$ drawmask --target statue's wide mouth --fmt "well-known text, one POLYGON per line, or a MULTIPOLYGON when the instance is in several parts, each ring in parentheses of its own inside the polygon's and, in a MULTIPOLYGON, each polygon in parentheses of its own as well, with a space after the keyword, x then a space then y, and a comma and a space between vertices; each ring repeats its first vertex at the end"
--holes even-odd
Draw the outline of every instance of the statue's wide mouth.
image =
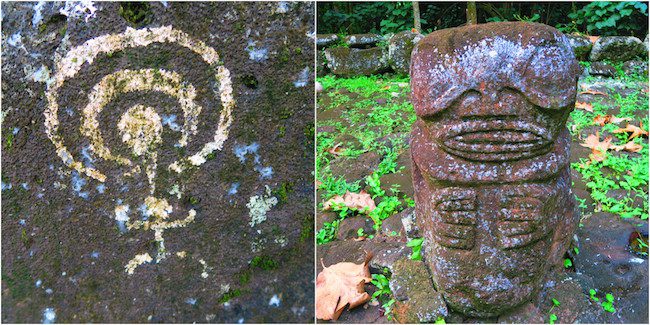
POLYGON ((549 131, 536 123, 512 120, 473 120, 460 122, 450 126, 440 142, 443 149, 450 154, 472 160, 487 161, 502 161, 528 158, 547 153, 552 147, 552 137, 549 131))

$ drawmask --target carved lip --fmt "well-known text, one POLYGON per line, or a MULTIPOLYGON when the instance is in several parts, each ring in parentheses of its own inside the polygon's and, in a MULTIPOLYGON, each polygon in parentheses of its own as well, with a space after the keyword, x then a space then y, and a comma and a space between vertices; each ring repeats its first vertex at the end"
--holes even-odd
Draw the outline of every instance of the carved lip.
POLYGON ((552 148, 552 140, 549 130, 537 124, 525 121, 509 120, 474 120, 461 122, 450 127, 447 133, 440 143, 443 149, 451 154, 468 159, 490 161, 500 161, 527 158, 543 154, 552 148))

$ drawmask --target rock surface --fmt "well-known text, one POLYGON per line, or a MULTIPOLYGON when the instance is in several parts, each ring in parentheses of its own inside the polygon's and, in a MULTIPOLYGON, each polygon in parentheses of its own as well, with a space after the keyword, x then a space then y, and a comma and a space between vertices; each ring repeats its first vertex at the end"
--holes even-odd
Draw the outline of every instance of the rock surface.
POLYGON ((425 36, 409 31, 403 31, 394 35, 389 39, 388 52, 388 60, 389 64, 394 71, 399 74, 408 75, 409 73, 411 53, 416 43, 425 36))
POLYGON ((2 323, 77 323, 310 322, 313 318, 313 178, 313 76, 313 3, 194 3, 172 2, 125 3, 123 2, 2 2, 2 235, 2 323), (111 154, 132 161, 132 165, 119 163, 90 145, 99 131, 111 154), (160 242, 153 231, 135 228, 146 223, 167 227, 160 242), (98 98, 107 99, 94 124, 90 123, 98 98), (217 140, 211 154, 196 153, 217 140), (183 126, 195 122, 197 132, 185 132, 183 126), (113 97, 90 96, 95 88, 113 97), (184 133, 189 135, 186 146, 180 139, 184 133), (147 137, 132 137, 139 132, 147 137))
POLYGON ((353 48, 363 48, 374 47, 378 43, 384 40, 383 36, 376 34, 369 33, 367 34, 357 34, 349 35, 344 38, 344 42, 349 46, 353 48))
POLYGON ((322 49, 322 48, 330 46, 337 43, 340 39, 338 35, 334 34, 317 34, 316 37, 316 44, 318 49, 322 49))
POLYGON ((616 69, 612 66, 606 63, 602 62, 592 62, 589 68, 589 74, 592 75, 596 76, 613 77, 617 75, 616 69))
POLYGON ((577 60, 584 61, 588 59, 591 50, 593 45, 589 38, 585 36, 575 35, 566 35, 570 45, 572 48, 577 60))
POLYGON ((388 69, 387 59, 383 49, 376 47, 367 49, 363 49, 339 47, 340 48, 328 48, 324 50, 328 67, 334 75, 345 77, 376 74, 384 71, 388 69))
POLYGON ((622 62, 647 55, 647 48, 638 38, 631 36, 608 36, 606 37, 600 37, 594 44, 590 54, 590 61, 596 61, 609 60, 615 62, 622 62))
POLYGON ((646 61, 635 60, 625 61, 622 68, 627 75, 639 75, 643 76, 648 74, 648 62, 646 61))
POLYGON ((396 300, 394 311, 396 320, 401 323, 432 323, 447 316, 448 310, 442 295, 435 290, 425 264, 421 261, 416 261, 408 259, 403 259, 398 261, 393 265, 390 286, 396 300))

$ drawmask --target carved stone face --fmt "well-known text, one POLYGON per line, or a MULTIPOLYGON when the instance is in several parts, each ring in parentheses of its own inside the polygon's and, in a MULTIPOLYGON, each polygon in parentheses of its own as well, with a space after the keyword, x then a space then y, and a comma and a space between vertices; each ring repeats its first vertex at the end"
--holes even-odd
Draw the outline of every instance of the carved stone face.
POLYGON ((550 27, 537 24, 507 23, 503 24, 487 24, 440 31, 433 37, 427 37, 418 44, 412 56, 412 83, 414 107, 429 139, 437 141, 443 150, 455 156, 474 161, 503 161, 530 158, 550 151, 574 104, 578 68, 573 53, 564 36, 550 27))
POLYGON ((544 25, 525 23, 496 23, 455 28, 432 33, 418 44, 412 55, 411 77, 412 99, 418 119, 413 128, 411 143, 417 219, 426 240, 426 258, 438 289, 452 308, 466 314, 480 317, 495 316, 524 302, 540 287, 547 271, 561 260, 577 222, 568 167, 569 135, 564 124, 575 103, 578 66, 565 37, 555 29, 544 25))

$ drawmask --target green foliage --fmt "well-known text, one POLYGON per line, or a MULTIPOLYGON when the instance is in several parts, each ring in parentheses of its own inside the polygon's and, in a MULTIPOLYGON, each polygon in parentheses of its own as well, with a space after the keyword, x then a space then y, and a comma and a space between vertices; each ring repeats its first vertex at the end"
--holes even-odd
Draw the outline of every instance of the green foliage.
POLYGON ((603 309, 604 310, 611 313, 615 313, 617 311, 616 310, 613 306, 614 298, 612 294, 611 293, 607 293, 605 299, 606 300, 602 302, 601 305, 603 309))
POLYGON ((590 289, 589 292, 590 299, 595 302, 598 302, 599 300, 599 298, 595 296, 596 294, 596 290, 594 289, 590 289))
POLYGON ((558 318, 557 319, 557 315, 552 313, 552 314, 549 315, 549 324, 555 324, 555 322, 556 322, 558 318))
POLYGON ((563 263, 565 268, 569 268, 573 265, 571 260, 569 258, 565 258, 563 263))
POLYGON ((440 316, 439 316, 434 323, 435 324, 446 324, 446 322, 444 318, 440 316))
POLYGON ((574 20, 577 25, 585 26, 588 33, 603 36, 631 34, 631 32, 642 28, 640 21, 647 21, 648 11, 647 3, 636 1, 624 1, 620 2, 600 1, 595 1, 588 4, 575 12, 569 14, 569 17, 574 20))
POLYGON ((376 286, 377 290, 373 293, 372 298, 382 303, 382 308, 384 309, 384 313, 388 319, 391 319, 392 306, 395 302, 395 299, 392 298, 392 292, 389 285, 390 278, 386 276, 388 274, 387 270, 384 270, 384 274, 372 274, 372 278, 371 283, 376 286))
POLYGON ((422 260, 421 250, 423 241, 424 241, 424 238, 414 238, 408 242, 406 246, 412 248, 412 253, 410 257, 410 259, 415 260, 422 260))

